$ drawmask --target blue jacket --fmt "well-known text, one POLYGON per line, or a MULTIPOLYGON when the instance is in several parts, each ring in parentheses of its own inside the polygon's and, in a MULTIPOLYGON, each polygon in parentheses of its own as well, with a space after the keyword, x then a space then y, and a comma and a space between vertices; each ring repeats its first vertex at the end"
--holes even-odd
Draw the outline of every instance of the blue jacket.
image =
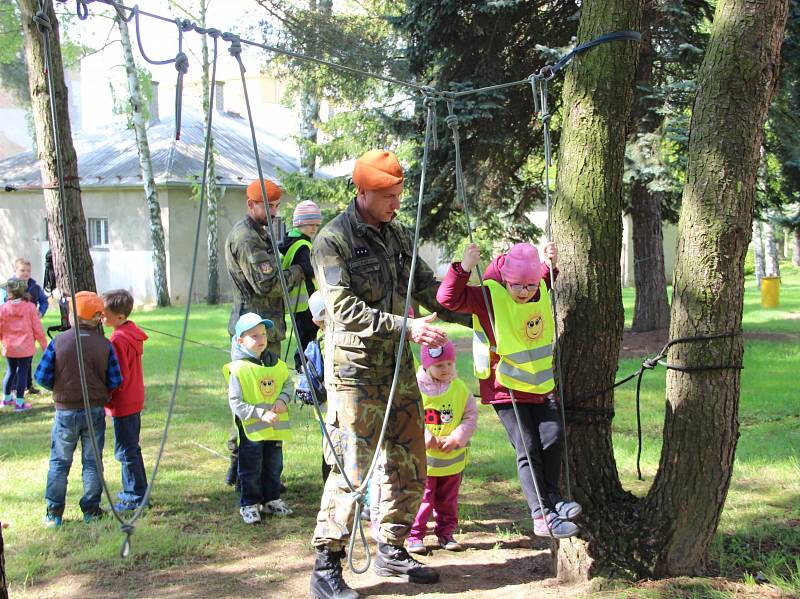
POLYGON ((43 317, 47 311, 49 306, 48 301, 48 297, 40 286, 33 278, 29 278, 28 281, 27 293, 30 294, 33 299, 34 303, 36 303, 41 317, 43 317))
MULTIPOLYGON (((304 352, 307 359, 316 390, 321 393, 324 389, 323 379, 324 375, 324 369, 323 358, 320 346, 317 340, 313 340, 308 343, 304 352)), ((297 389, 301 391, 310 392, 310 386, 304 371, 301 371, 297 384, 297 389)))

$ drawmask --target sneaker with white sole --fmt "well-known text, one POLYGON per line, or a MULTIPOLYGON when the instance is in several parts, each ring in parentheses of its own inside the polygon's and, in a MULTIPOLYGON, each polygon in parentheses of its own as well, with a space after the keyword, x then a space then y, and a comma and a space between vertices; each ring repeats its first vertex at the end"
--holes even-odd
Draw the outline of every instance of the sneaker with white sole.
POLYGON ((556 512, 561 519, 568 520, 574 519, 582 513, 582 508, 580 504, 574 501, 562 500, 555 503, 554 507, 556 512))
POLYGON ((452 535, 444 537, 438 537, 439 546, 443 549, 450 551, 457 552, 462 551, 463 549, 462 545, 456 541, 452 535))
POLYGON ((258 505, 251 505, 247 506, 240 506, 240 514, 243 520, 246 524, 253 525, 257 524, 261 522, 261 517, 258 509, 258 505))
POLYGON ((571 522, 563 519, 557 514, 551 511, 547 511, 546 516, 534 518, 534 535, 542 537, 567 538, 576 535, 579 531, 578 526, 571 522))
POLYGON ((422 539, 407 539, 407 551, 414 554, 423 555, 427 554, 427 550, 424 543, 422 539))
POLYGON ((281 499, 279 498, 263 504, 263 513, 280 517, 291 515, 294 511, 281 499))

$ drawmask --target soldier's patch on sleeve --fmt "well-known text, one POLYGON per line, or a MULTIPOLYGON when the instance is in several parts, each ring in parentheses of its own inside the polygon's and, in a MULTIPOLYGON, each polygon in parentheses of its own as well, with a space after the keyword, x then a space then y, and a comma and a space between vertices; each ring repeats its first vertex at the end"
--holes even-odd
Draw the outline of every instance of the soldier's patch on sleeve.
POLYGON ((339 285, 341 281, 341 269, 339 265, 331 265, 329 266, 325 266, 323 270, 325 280, 328 285, 339 285))
POLYGON ((260 270, 262 274, 269 274, 274 270, 273 266, 270 261, 267 261, 259 263, 259 270, 260 270))

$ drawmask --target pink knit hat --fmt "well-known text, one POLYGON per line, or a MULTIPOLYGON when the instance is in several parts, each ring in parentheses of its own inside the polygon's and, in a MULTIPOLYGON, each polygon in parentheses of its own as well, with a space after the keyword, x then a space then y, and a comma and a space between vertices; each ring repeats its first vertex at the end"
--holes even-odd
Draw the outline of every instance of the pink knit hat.
POLYGON ((504 261, 500 268, 500 272, 505 282, 518 284, 529 284, 534 285, 538 284, 541 278, 542 265, 536 247, 528 243, 521 243, 513 246, 507 253, 504 261))
POLYGON ((321 212, 317 204, 310 200, 306 200, 299 203, 296 207, 293 214, 293 226, 297 227, 307 225, 320 225, 322 221, 321 212))
POLYGON ((439 348, 431 348, 426 345, 422 345, 420 350, 422 368, 426 370, 431 366, 446 361, 456 361, 456 350, 454 345, 450 340, 446 344, 439 348))

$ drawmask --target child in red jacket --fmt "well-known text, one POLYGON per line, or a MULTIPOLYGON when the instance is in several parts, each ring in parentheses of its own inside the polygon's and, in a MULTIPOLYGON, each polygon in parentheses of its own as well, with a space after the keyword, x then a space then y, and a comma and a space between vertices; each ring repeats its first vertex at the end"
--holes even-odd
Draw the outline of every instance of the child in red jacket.
POLYGON ((113 419, 115 438, 115 457, 121 464, 123 490, 118 494, 120 501, 114 506, 118 511, 133 510, 142 505, 147 485, 147 479, 140 446, 141 413, 144 405, 144 387, 142 367, 143 342, 148 339, 147 335, 128 318, 132 310, 134 302, 132 295, 125 289, 117 289, 103 294, 104 306, 104 323, 114 329, 110 339, 118 359, 123 378, 122 385, 112 392, 111 400, 105 410, 113 419))

